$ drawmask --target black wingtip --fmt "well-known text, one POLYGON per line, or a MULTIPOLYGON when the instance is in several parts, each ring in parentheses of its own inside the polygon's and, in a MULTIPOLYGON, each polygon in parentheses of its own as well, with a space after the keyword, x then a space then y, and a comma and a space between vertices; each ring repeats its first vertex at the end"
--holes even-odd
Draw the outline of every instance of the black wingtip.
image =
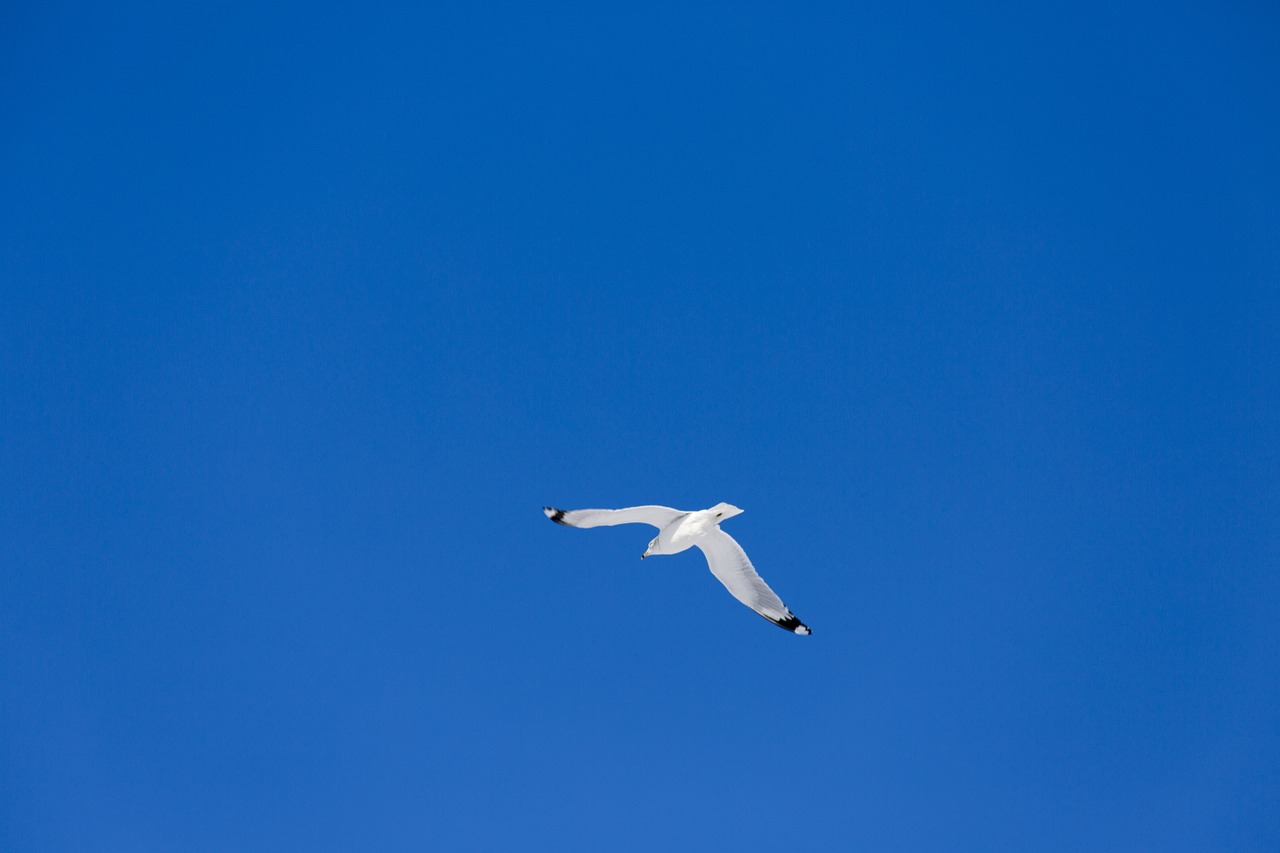
POLYGON ((547 507, 543 507, 544 513, 551 521, 568 527, 567 523, 563 520, 566 513, 564 510, 547 507))
POLYGON ((786 618, 781 620, 770 620, 780 627, 797 634, 808 635, 812 633, 808 626, 803 623, 793 615, 791 615, 786 618))

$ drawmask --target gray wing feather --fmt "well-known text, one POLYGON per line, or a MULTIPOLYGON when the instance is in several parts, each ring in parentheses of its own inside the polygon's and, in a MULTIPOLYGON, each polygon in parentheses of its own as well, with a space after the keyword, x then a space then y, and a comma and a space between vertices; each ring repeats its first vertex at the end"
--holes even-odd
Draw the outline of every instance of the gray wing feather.
POLYGON ((794 615, 762 579, 739 544, 719 527, 696 542, 706 557, 711 572, 735 598, 775 624, 799 634, 810 634, 810 630, 794 615))
POLYGON ((687 513, 668 507, 650 505, 611 510, 605 509, 566 510, 544 507, 544 514, 554 522, 568 526, 586 528, 633 523, 645 523, 661 529, 687 513))

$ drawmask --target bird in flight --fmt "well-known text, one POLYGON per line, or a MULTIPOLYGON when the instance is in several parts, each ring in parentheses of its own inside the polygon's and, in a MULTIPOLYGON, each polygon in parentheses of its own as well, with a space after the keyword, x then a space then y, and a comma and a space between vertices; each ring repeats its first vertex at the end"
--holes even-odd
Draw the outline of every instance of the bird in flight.
POLYGON ((562 525, 585 528, 633 523, 650 524, 660 530, 641 557, 679 553, 693 546, 700 547, 706 558, 711 572, 735 598, 774 624, 796 634, 809 635, 811 630, 795 616, 761 578, 739 544, 719 527, 722 522, 744 511, 723 501, 710 509, 688 512, 662 506, 640 506, 614 510, 599 509, 567 510, 544 507, 543 511, 550 520, 562 525))

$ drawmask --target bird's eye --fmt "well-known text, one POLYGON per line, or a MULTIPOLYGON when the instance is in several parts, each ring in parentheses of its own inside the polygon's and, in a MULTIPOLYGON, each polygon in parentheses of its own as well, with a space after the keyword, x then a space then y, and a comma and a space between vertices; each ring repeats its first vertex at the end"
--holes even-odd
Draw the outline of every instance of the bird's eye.
POLYGON ((722 515, 722 513, 717 513, 717 517, 721 517, 722 515))

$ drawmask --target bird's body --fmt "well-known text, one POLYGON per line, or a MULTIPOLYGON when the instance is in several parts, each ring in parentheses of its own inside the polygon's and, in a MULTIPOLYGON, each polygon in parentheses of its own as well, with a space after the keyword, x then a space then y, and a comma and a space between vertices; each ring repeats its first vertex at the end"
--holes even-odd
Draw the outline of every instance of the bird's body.
POLYGON ((718 529, 719 522, 742 511, 727 504, 720 504, 716 508, 686 513, 659 530, 659 536, 655 538, 642 558, 652 555, 669 555, 681 552, 697 545, 699 540, 718 529))
POLYGON ((544 512, 550 520, 563 525, 583 528, 631 523, 646 523, 659 528, 659 535, 653 539, 642 556, 675 554, 696 546, 703 551, 711 571, 733 596, 771 622, 797 634, 812 633, 785 605, 760 577, 738 543, 720 529, 719 524, 743 511, 729 504, 721 503, 709 509, 687 512, 660 506, 644 506, 615 510, 582 510, 568 511, 544 507, 544 512))

